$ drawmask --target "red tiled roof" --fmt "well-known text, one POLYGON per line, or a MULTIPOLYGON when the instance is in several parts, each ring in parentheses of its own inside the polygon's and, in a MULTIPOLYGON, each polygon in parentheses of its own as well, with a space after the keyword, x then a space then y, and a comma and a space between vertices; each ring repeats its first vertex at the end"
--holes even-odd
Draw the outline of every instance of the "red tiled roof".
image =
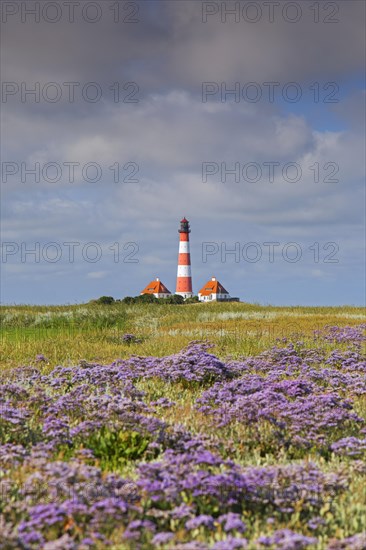
POLYGON ((153 294, 160 293, 158 294, 164 293, 171 294, 170 292, 164 284, 160 281, 158 281, 154 280, 149 283, 140 294, 153 294))
POLYGON ((199 294, 204 295, 202 296, 207 296, 211 294, 229 294, 227 290, 223 287, 219 281, 215 280, 210 280, 203 286, 199 292, 199 294))

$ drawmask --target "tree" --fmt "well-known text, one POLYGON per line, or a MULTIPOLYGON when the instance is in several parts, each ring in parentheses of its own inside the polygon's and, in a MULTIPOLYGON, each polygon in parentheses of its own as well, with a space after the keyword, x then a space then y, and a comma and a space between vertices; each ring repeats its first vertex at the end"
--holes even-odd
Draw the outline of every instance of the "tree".
POLYGON ((173 295, 171 295, 166 298, 162 299, 164 300, 164 303, 171 304, 182 304, 184 303, 184 299, 181 295, 175 294, 173 295))
POLYGON ((121 301, 123 301, 121 302, 127 304, 131 304, 136 302, 136 298, 130 296, 126 296, 128 297, 124 297, 121 301))
POLYGON ((143 294, 135 297, 135 302, 138 303, 157 303, 158 301, 158 299, 152 294, 143 294))
POLYGON ((94 301, 94 303, 101 305, 110 305, 114 303, 114 298, 110 296, 103 296, 94 301))

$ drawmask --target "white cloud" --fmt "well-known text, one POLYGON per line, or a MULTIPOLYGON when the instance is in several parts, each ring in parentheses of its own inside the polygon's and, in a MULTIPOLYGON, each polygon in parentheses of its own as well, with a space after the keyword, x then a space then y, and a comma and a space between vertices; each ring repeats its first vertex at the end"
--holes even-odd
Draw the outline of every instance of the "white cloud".
MULTIPOLYGON (((31 269, 29 264, 6 268, 30 284, 43 273, 60 295, 67 296, 66 279, 72 279, 76 293, 96 292, 87 283, 96 285, 99 280, 110 288, 126 285, 128 294, 133 294, 157 273, 170 287, 174 286, 179 220, 185 214, 192 222, 192 256, 196 262, 194 278, 208 278, 210 267, 201 263, 200 243, 210 240, 227 243, 277 240, 285 243, 294 239, 306 247, 315 242, 339 242, 342 258, 340 273, 361 273, 364 215, 364 128, 360 121, 363 106, 361 91, 351 90, 347 100, 334 105, 321 104, 318 108, 325 129, 314 128, 309 113, 317 107, 309 104, 311 82, 337 81, 341 87, 353 72, 363 68, 363 2, 340 2, 340 24, 313 24, 307 5, 299 25, 284 22, 249 24, 245 22, 222 24, 219 20, 201 23, 201 2, 141 3, 141 24, 121 27, 104 22, 95 27, 76 22, 75 26, 65 25, 50 25, 7 24, 2 62, 7 80, 34 82, 97 81, 103 88, 103 100, 93 105, 79 99, 73 103, 22 103, 11 97, 3 107, 3 160, 24 161, 29 169, 36 163, 58 162, 99 163, 103 173, 101 181, 94 183, 85 182, 78 167, 74 184, 67 181, 67 168, 59 182, 34 182, 31 177, 23 184, 14 178, 2 184, 2 240, 27 243, 53 241, 98 242, 103 252, 103 259, 94 272, 87 261, 31 269), (201 101, 202 81, 236 83, 277 81, 283 83, 297 81, 307 95, 297 106, 263 102, 201 101), (229 175, 223 184, 218 176, 202 183, 202 162, 233 165, 255 162, 261 166, 264 178, 256 183, 245 181, 236 184, 229 175), (114 103, 108 87, 115 82, 135 81, 141 86, 138 104, 114 103), (112 244, 137 242, 139 264, 113 263, 112 244), (121 179, 129 172, 122 166, 131 161, 139 164, 138 183, 114 182, 111 166, 120 163, 121 179), (299 182, 285 182, 281 170, 287 162, 297 162, 303 173, 299 182), (274 183, 269 183, 263 162, 279 162, 274 183), (326 129, 329 116, 346 120, 342 130, 326 129), (332 172, 332 163, 339 165, 337 184, 323 181, 332 172), (314 168, 318 162, 320 181, 314 182, 314 168), (21 26, 22 40, 17 36, 21 26)), ((217 259, 217 271, 229 287, 253 276, 267 286, 269 264, 232 266, 217 259)), ((326 281, 324 267, 304 270, 299 272, 311 280, 326 281)), ((276 282, 293 277, 288 265, 277 266, 276 282)), ((348 293, 343 278, 338 284, 348 293)))
POLYGON ((92 271, 87 274, 87 277, 93 279, 102 279, 106 277, 108 273, 107 271, 92 271))

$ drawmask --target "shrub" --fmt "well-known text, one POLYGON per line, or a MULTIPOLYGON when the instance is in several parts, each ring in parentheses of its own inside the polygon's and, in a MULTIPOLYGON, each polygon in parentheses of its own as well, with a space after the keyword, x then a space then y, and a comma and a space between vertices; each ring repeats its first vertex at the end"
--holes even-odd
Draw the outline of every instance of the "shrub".
POLYGON ((161 301, 162 303, 173 304, 183 304, 184 302, 184 298, 181 296, 177 294, 173 294, 175 295, 171 295, 166 298, 162 298, 161 301))
POLYGON ((93 303, 100 305, 110 305, 114 303, 115 301, 113 297, 109 296, 103 296, 93 301, 93 303))

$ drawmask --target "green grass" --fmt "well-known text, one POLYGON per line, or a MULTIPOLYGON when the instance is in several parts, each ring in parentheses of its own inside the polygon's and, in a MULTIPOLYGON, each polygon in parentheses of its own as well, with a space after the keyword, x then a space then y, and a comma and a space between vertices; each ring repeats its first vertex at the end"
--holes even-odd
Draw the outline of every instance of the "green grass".
MULTIPOLYGON (((144 304, 99 306, 90 304, 61 306, 0 306, 1 339, 1 368, 8 369, 22 365, 33 365, 37 354, 43 354, 50 360, 39 368, 49 371, 56 365, 76 365, 81 359, 106 363, 132 354, 162 356, 177 352, 193 340, 208 340, 215 344, 214 353, 222 358, 255 355, 267 349, 279 339, 286 338, 301 340, 309 347, 314 347, 314 330, 319 330, 327 325, 350 326, 365 322, 365 309, 358 307, 277 307, 243 303, 207 304, 173 305, 144 304), (142 342, 128 344, 121 341, 124 333, 134 333, 142 342)), ((202 392, 202 386, 186 388, 182 383, 168 384, 160 380, 147 379, 136 382, 137 387, 146 392, 146 403, 164 396, 177 403, 175 407, 160 410, 158 417, 172 425, 181 423, 194 434, 203 433, 209 436, 213 444, 219 444, 220 453, 225 458, 231 458, 245 466, 254 465, 285 464, 296 461, 298 457, 265 452, 266 429, 264 424, 258 438, 251 428, 238 425, 219 430, 211 425, 209 420, 192 407, 196 399, 202 392)), ((352 483, 341 496, 337 497, 331 507, 324 506, 320 514, 327 522, 321 534, 316 550, 326 549, 330 537, 344 538, 365 529, 366 506, 364 496, 364 477, 358 462, 334 457, 328 460, 310 450, 305 459, 313 461, 325 471, 345 469, 351 474, 352 483)), ((136 466, 148 443, 132 432, 118 437, 114 434, 95 434, 90 446, 99 450, 98 460, 105 471, 115 471, 133 477, 136 466)), ((254 537, 272 529, 259 519, 248 525, 249 533, 254 537)), ((366 418, 366 400, 360 397, 355 402, 355 411, 366 418)), ((276 524, 276 528, 287 527, 301 531, 301 520, 293 513, 290 526, 276 524)), ((343 345, 326 342, 319 343, 329 351, 343 345)), ((115 550, 131 549, 130 544, 115 545, 115 550)))
POLYGON ((107 362, 133 354, 161 356, 176 352, 193 340, 208 340, 215 344, 215 352, 221 357, 231 356, 235 357, 253 355, 259 353, 275 343, 276 339, 285 337, 300 338, 310 345, 313 340, 313 331, 321 329, 326 325, 356 325, 365 321, 365 309, 358 307, 278 307, 244 303, 206 304, 174 305, 146 304, 99 306, 90 304, 58 306, 0 306, 1 346, 0 362, 3 368, 31 364, 37 354, 42 353, 49 359, 50 367, 60 364, 71 365, 83 359, 90 361, 107 362), (122 335, 128 332, 141 338, 141 343, 126 345, 121 340, 122 335))

